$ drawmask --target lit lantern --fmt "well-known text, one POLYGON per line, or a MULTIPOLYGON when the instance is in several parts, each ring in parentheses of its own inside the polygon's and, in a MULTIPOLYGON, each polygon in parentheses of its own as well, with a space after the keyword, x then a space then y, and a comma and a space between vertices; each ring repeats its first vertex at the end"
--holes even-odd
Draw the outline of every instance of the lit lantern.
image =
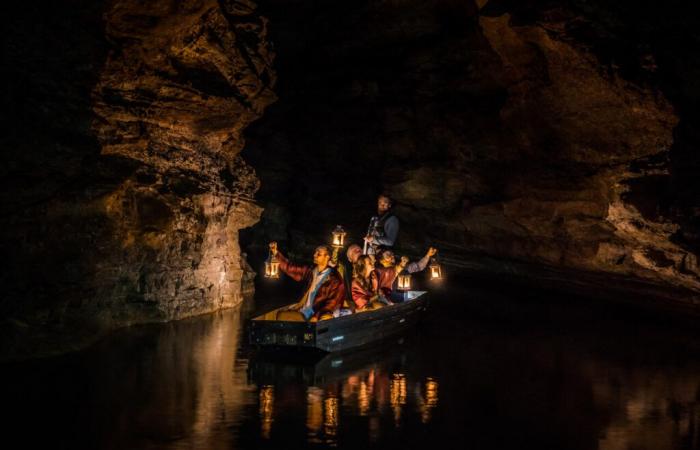
POLYGON ((398 284, 397 288, 403 291, 407 291, 411 289, 411 274, 405 271, 398 275, 398 284))
POLYGON ((332 246, 336 248, 342 248, 344 245, 344 241, 346 234, 346 233, 343 228, 339 225, 338 225, 332 233, 332 246))
POLYGON ((429 267, 430 271, 430 279, 433 280, 438 280, 442 278, 441 275, 441 267, 434 258, 432 258, 431 263, 429 267))
POLYGON ((265 263, 265 278, 278 279, 279 277, 279 263, 274 256, 270 255, 268 259, 265 263))

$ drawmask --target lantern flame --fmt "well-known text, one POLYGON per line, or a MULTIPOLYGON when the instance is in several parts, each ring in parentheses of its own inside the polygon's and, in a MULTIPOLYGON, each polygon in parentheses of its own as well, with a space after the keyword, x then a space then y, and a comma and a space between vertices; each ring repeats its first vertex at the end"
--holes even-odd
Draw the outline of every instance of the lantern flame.
POLYGON ((278 279, 279 277, 279 263, 274 256, 270 255, 268 259, 265 263, 265 278, 278 279))
POLYGON ((411 289, 411 276, 408 272, 404 272, 398 275, 398 289, 403 291, 407 291, 411 289))
POLYGON ((433 258, 429 267, 430 271, 430 279, 433 280, 438 280, 442 278, 441 269, 441 267, 439 263, 433 258))
POLYGON ((333 230, 332 235, 332 246, 336 248, 342 248, 344 245, 344 241, 346 234, 345 230, 339 225, 333 230))

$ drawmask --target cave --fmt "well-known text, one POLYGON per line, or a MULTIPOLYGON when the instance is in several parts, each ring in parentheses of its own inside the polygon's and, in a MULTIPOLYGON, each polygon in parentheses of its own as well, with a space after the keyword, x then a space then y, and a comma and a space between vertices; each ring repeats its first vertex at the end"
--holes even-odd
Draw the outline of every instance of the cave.
MULTIPOLYGON (((467 371, 467 360, 485 358, 483 376, 496 380, 484 388, 500 402, 513 401, 504 412, 483 399, 474 387, 482 381, 470 373, 469 398, 486 408, 489 417, 507 421, 516 415, 532 415, 513 429, 547 448, 698 448, 699 390, 690 356, 675 353, 679 344, 697 352, 698 337, 693 335, 700 312, 700 19, 678 0, 663 4, 630 0, 135 0, 10 2, 4 5, 1 246, 5 261, 1 302, 0 360, 20 384, 35 366, 67 373, 93 365, 112 365, 134 352, 164 368, 170 364, 161 349, 182 347, 205 360, 176 366, 173 377, 182 379, 202 365, 238 364, 238 345, 246 338, 228 322, 243 323, 272 300, 299 290, 288 278, 275 283, 265 277, 273 240, 292 260, 306 261, 340 224, 350 244, 362 246, 380 194, 390 199, 400 226, 395 255, 418 261, 431 246, 445 278, 434 295, 469 292, 476 300, 466 307, 452 305, 458 315, 479 316, 521 330, 524 353, 516 355, 515 346, 492 360, 483 348, 466 350, 454 370, 467 371), (631 369, 621 362, 627 348, 646 343, 663 364, 689 364, 682 378, 662 381, 646 393, 654 406, 636 406, 657 419, 663 403, 676 428, 674 439, 665 439, 668 422, 638 437, 644 418, 626 415, 625 442, 594 438, 602 422, 619 424, 612 393, 586 378, 612 359, 610 377, 631 379, 627 409, 640 402, 645 379, 669 372, 631 369), (602 356, 595 353, 602 343, 586 334, 582 361, 561 357, 562 373, 553 370, 548 345, 533 338, 543 329, 580 333, 604 316, 605 336, 622 340, 602 356), (550 400, 565 418, 577 408, 592 412, 577 435, 542 402, 527 403, 555 383, 572 401, 550 400), (527 377, 544 370, 550 378, 528 384, 522 392, 505 391, 495 383, 513 384, 512 375, 501 375, 522 363, 527 377), (558 430, 545 438, 546 430, 534 420, 554 420, 558 430), (659 343, 642 329, 661 327, 659 343), (231 342, 215 349, 214 332, 231 342), (666 328, 687 330, 667 336, 666 328), (530 322, 527 332, 515 318, 530 322)), ((153 404, 143 414, 163 429, 133 422, 128 430, 146 440, 108 440, 114 430, 100 422, 85 440, 60 439, 59 447, 167 447, 163 436, 193 436, 206 413, 199 409, 187 410, 201 398, 215 397, 203 384, 186 392, 173 411, 189 410, 177 424, 159 422, 153 404)), ((308 416, 319 422, 340 414, 337 403, 359 388, 348 381, 338 390, 308 391, 308 416)), ((256 415, 263 438, 274 441, 275 420, 264 409, 275 402, 266 384, 259 385, 259 413, 245 412, 239 396, 223 384, 218 388, 239 413, 256 415)), ((420 415, 413 418, 426 425, 440 415, 433 397, 439 377, 427 376, 416 389, 420 415)), ((385 369, 389 410, 399 427, 405 376, 385 369)), ((511 438, 466 441, 448 417, 435 426, 456 442, 513 447, 511 438)), ((340 436, 327 430, 292 445, 338 445, 340 436)), ((418 366, 448 369, 434 358, 450 356, 444 348, 431 358, 418 356, 418 366)), ((447 339, 433 320, 429 339, 447 339)), ((159 405, 171 401, 151 380, 159 405)), ((278 436, 295 436, 291 425, 279 425, 278 436)), ((562 354, 571 350, 564 337, 553 346, 562 354)), ((474 338, 486 347, 506 337, 474 338)), ((101 377, 121 383, 101 368, 88 385, 101 377)), ((454 327, 484 326, 472 317, 454 327)), ((131 415, 127 406, 112 405, 114 414, 131 415)), ((344 446, 369 445, 345 435, 344 446)), ((190 446, 211 448, 213 441, 189 441, 190 446)), ((252 441, 234 441, 243 448, 263 445, 252 441)), ((90 409, 108 397, 91 396, 90 409)), ((76 417, 92 420, 82 405, 76 417)), ((635 364, 649 355, 632 352, 635 364)))

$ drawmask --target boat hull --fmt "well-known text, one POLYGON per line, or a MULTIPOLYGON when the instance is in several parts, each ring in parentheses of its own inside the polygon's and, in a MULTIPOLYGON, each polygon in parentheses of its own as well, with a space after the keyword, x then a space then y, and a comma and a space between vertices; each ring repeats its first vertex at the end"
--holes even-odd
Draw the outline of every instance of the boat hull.
POLYGON ((251 320, 249 331, 249 343, 257 347, 273 349, 299 349, 320 350, 324 352, 336 352, 367 345, 374 341, 384 339, 413 326, 423 317, 428 305, 428 297, 424 291, 410 291, 405 294, 405 301, 376 310, 357 313, 318 322, 294 322, 269 320, 276 315, 275 310, 251 320))

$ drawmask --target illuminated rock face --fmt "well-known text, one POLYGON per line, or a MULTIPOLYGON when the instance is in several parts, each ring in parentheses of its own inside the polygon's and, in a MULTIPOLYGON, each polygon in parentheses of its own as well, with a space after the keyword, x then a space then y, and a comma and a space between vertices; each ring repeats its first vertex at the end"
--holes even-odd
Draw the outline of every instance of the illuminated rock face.
MULTIPOLYGON (((605 72, 595 55, 566 36, 567 19, 561 19, 534 25, 514 25, 509 13, 494 17, 480 17, 479 25, 490 46, 498 56, 504 69, 498 74, 507 89, 507 99, 500 111, 500 123, 508 136, 501 142, 508 152, 498 160, 508 168, 499 181, 502 198, 498 202, 472 206, 462 214, 463 244, 491 255, 597 272, 621 274, 700 290, 700 274, 692 248, 675 243, 672 236, 679 231, 679 224, 663 216, 659 200, 670 177, 669 154, 673 144, 673 130, 679 120, 670 103, 658 89, 628 81, 615 71, 605 72)), ((479 169, 468 169, 480 185, 485 183, 479 169)))
POLYGON ((34 325, 74 336, 76 329, 90 330, 83 336, 131 323, 177 319, 239 304, 253 276, 238 245, 238 230, 256 223, 262 210, 252 200, 259 183, 254 171, 239 155, 244 143, 241 133, 274 100, 272 58, 266 36, 266 20, 255 11, 255 4, 245 1, 144 2, 120 1, 47 4, 38 18, 29 8, 13 14, 9 45, 14 64, 7 68, 13 79, 14 132, 3 139, 16 150, 5 167, 8 183, 3 183, 3 248, 13 268, 3 274, 3 316, 13 318, 19 338, 31 336, 34 325))
POLYGON ((658 13, 631 5, 626 9, 603 2, 512 1, 447 2, 382 2, 367 0, 357 7, 296 8, 296 13, 283 15, 280 1, 265 2, 265 13, 275 25, 271 38, 279 50, 278 71, 285 76, 278 89, 279 102, 251 127, 248 156, 263 180, 260 195, 267 207, 257 232, 309 246, 336 223, 347 225, 350 241, 364 233, 378 192, 385 190, 395 197, 402 222, 399 244, 404 251, 420 254, 429 243, 441 248, 443 261, 488 272, 539 278, 591 292, 610 287, 665 294, 673 286, 686 300, 700 291, 700 273, 697 266, 700 182, 690 175, 700 167, 691 127, 699 109, 691 74, 700 73, 700 64, 680 51, 660 27, 674 27, 682 37, 695 32, 678 11, 664 10, 664 22, 654 19, 658 13), (293 29, 300 13, 314 33, 293 29), (324 195, 345 208, 328 214, 324 195), (278 204, 280 191, 292 196, 291 206, 278 204), (305 183, 293 182, 302 169, 305 183))

